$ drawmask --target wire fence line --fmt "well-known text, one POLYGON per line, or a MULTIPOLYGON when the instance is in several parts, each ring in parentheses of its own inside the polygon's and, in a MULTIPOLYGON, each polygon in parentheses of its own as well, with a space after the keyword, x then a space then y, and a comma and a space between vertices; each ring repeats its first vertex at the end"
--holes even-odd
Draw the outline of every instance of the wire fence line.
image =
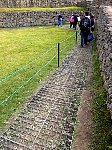
MULTIPOLYGON (((41 54, 36 56, 26 64, 25 64, 21 67, 19 68, 15 71, 5 77, 0 80, 0 84, 1 83, 7 80, 15 75, 20 71, 27 68, 28 64, 29 65, 39 58, 43 56, 54 48, 58 47, 57 46, 56 44, 50 48, 43 53, 41 54)), ((60 44, 63 43, 72 37, 73 37, 73 35, 64 40, 60 42, 60 44)))
MULTIPOLYGON (((38 74, 44 69, 57 57, 58 57, 57 45, 52 46, 50 49, 49 49, 43 53, 35 57, 26 64, 21 67, 15 71, 11 74, 7 76, 0 81, 0 83, 1 85, 4 81, 4 83, 11 78, 13 79, 15 75, 16 75, 22 71, 22 70, 27 69, 29 65, 30 65, 36 61, 40 58, 43 58, 41 57, 46 56, 46 54, 55 48, 54 51, 53 56, 38 69, 35 71, 34 72, 28 79, 22 82, 22 83, 9 93, 8 93, 9 95, 5 98, 2 99, 0 103, 0 105, 2 105, 6 103, 8 101, 17 93, 24 87, 38 74)), ((70 39, 75 37, 76 33, 73 34, 73 35, 62 41, 60 41, 61 48, 60 49, 60 53, 69 47, 71 43, 68 43, 71 41, 69 41, 70 39)), ((39 80, 39 77, 35 77, 38 78, 39 80)), ((73 46, 72 44, 72 46, 71 49, 73 46)))
POLYGON ((43 56, 55 47, 56 47, 56 45, 52 47, 43 53, 39 55, 38 55, 31 60, 29 62, 18 69, 11 74, 0 80, 0 84, 1 83, 7 80, 15 75, 20 71, 27 68, 27 66, 34 62, 35 60, 43 56))
POLYGON ((36 70, 38 71, 34 73, 27 81, 23 82, 23 84, 17 88, 14 92, 3 101, 0 103, 0 105, 9 100, 9 98, 10 98, 15 94, 24 86, 37 74, 51 62, 57 55, 57 53, 55 56, 50 59, 52 60, 50 60, 43 66, 38 70, 36 70))

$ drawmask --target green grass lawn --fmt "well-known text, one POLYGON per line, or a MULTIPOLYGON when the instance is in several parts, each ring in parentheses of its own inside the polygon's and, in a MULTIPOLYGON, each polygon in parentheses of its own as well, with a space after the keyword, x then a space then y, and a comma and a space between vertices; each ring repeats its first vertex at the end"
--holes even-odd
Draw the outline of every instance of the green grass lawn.
POLYGON ((1 40, 0 41, 0 126, 1 128, 6 124, 7 120, 11 115, 20 105, 23 102, 35 91, 40 83, 56 68, 57 68, 57 43, 60 42, 60 63, 65 58, 67 54, 73 47, 75 43, 75 33, 74 31, 56 27, 47 27, 45 28, 41 27, 39 28, 33 27, 31 28, 27 28, 5 29, 0 29, 1 40))
POLYGON ((74 6, 72 7, 68 7, 54 8, 45 8, 37 7, 23 8, 0 8, 0 12, 9 12, 22 11, 57 11, 62 10, 60 11, 71 10, 76 10, 83 11, 86 9, 83 7, 78 7, 74 6))

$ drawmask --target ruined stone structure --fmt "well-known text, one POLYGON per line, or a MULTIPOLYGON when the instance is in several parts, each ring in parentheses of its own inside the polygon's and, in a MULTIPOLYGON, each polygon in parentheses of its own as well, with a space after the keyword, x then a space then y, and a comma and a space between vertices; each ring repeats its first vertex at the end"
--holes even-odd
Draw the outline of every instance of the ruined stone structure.
POLYGON ((111 114, 111 119, 112 117, 112 6, 107 6, 109 7, 100 7, 100 9, 97 22, 97 32, 98 30, 97 35, 98 35, 97 38, 97 45, 99 52, 99 57, 101 65, 102 74, 104 79, 104 85, 108 95, 108 106, 110 110, 111 114))
POLYGON ((96 18, 97 28, 97 46, 99 53, 99 57, 101 69, 102 74, 104 82, 104 86, 106 90, 107 94, 107 105, 110 111, 111 119, 112 117, 112 1, 110 0, 101 1, 95 0, 94 5, 91 6, 90 9, 91 12, 94 12, 95 15, 97 19, 96 18))
MULTIPOLYGON (((30 11, 26 12, 12 12, 4 13, 0 13, 0 27, 3 28, 10 27, 8 28, 13 27, 24 27, 31 26, 52 25, 57 25, 58 23, 57 24, 58 19, 58 15, 61 14, 63 17, 63 22, 68 22, 69 20, 69 18, 73 12, 73 11, 52 11, 54 12, 50 11, 45 12, 43 11, 33 11, 29 12, 30 11)), ((75 12, 79 14, 84 13, 80 11, 75 11, 75 12)))
POLYGON ((0 3, 0 7, 53 7, 68 6, 75 5, 77 1, 78 0, 1 0, 0 3))

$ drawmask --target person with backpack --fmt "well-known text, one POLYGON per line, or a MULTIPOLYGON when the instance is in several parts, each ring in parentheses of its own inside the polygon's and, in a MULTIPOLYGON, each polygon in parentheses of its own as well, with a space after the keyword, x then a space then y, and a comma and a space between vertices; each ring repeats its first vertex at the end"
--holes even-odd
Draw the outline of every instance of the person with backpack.
POLYGON ((81 47, 84 47, 84 44, 87 45, 88 37, 88 36, 90 32, 91 25, 89 13, 87 12, 85 12, 85 14, 82 18, 79 25, 80 29, 81 33, 80 31, 81 37, 81 47))
POLYGON ((76 14, 74 14, 74 27, 76 31, 76 27, 78 22, 78 15, 76 14))
POLYGON ((70 28, 73 26, 74 29, 74 16, 73 13, 69 20, 70 24, 70 28))

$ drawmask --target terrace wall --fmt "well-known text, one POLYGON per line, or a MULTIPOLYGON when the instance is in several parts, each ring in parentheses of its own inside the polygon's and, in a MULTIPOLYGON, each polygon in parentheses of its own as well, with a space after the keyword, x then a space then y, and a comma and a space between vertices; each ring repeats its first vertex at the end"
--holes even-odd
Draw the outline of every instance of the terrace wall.
POLYGON ((98 7, 96 15, 97 19, 97 45, 99 52, 99 58, 101 66, 102 74, 104 81, 104 85, 107 92, 108 98, 108 108, 110 109, 111 117, 112 119, 112 6, 105 6, 101 5, 103 6, 98 7))
POLYGON ((75 5, 77 0, 1 0, 0 3, 0 7, 10 7, 8 8, 13 7, 55 7, 68 6, 75 5))
MULTIPOLYGON (((6 13, 0 13, 0 26, 1 28, 12 27, 22 27, 33 26, 50 25, 56 25, 57 23, 57 19, 59 14, 61 14, 63 17, 63 22, 68 22, 69 20, 69 18, 73 12, 74 11, 52 11, 54 12, 50 11, 46 12, 40 11, 36 12, 38 11, 32 11, 30 12, 14 12, 10 13, 4 12, 6 13)), ((76 13, 80 14, 83 12, 78 11, 76 13)))

